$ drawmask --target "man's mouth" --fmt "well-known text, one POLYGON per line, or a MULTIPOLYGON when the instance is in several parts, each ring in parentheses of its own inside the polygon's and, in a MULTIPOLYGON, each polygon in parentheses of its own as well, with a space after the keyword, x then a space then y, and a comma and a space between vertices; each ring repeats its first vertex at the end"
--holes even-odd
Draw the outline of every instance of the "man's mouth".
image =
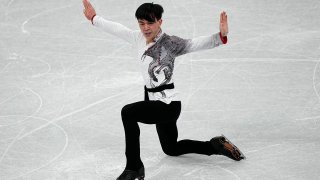
POLYGON ((146 37, 147 35, 147 37, 151 36, 152 33, 150 32, 146 33, 144 33, 146 37))

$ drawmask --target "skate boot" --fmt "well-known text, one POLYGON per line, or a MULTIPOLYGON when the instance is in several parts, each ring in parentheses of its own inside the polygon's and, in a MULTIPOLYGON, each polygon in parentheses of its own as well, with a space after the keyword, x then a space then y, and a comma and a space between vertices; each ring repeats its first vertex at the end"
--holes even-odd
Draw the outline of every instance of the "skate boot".
POLYGON ((228 157, 236 161, 239 161, 246 158, 242 152, 230 141, 223 135, 221 136, 215 137, 210 140, 210 142, 213 148, 217 151, 219 155, 223 155, 228 157))
POLYGON ((135 180, 137 178, 139 180, 144 180, 145 175, 145 171, 143 165, 138 171, 128 170, 124 170, 123 173, 115 180, 135 180))

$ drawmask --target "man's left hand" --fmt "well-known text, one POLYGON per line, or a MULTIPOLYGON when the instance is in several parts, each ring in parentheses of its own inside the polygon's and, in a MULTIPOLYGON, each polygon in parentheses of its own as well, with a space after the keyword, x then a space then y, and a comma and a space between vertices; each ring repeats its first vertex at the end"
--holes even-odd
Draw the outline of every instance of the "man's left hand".
POLYGON ((228 25, 226 12, 223 11, 220 15, 220 30, 221 34, 223 37, 227 36, 228 32, 228 25))

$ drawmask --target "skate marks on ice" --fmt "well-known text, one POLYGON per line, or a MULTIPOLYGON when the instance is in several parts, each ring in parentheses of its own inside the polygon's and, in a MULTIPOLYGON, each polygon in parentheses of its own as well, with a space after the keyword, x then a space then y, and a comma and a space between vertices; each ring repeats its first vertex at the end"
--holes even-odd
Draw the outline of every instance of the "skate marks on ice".
POLYGON ((312 130, 316 130, 320 128, 320 114, 316 112, 320 112, 319 111, 315 111, 320 109, 319 105, 320 103, 320 59, 319 59, 315 66, 313 71, 312 84, 313 90, 313 94, 315 94, 317 101, 314 102, 312 106, 308 109, 306 108, 302 110, 303 114, 312 114, 310 115, 305 115, 299 118, 297 118, 295 119, 295 123, 298 124, 303 127, 312 130))
POLYGON ((22 23, 21 28, 22 33, 27 34, 31 33, 30 32, 26 30, 27 29, 25 27, 28 22, 32 20, 44 15, 46 15, 50 13, 59 13, 58 11, 64 10, 65 9, 73 7, 71 6, 73 5, 68 5, 66 6, 54 8, 47 10, 41 12, 30 17, 22 23))
MULTIPOLYGON (((45 168, 49 166, 63 155, 69 145, 69 136, 64 127, 57 124, 61 121, 92 108, 111 99, 128 93, 128 91, 124 91, 85 105, 63 115, 65 111, 64 107, 68 107, 68 104, 63 104, 53 110, 48 109, 48 97, 42 89, 34 86, 41 83, 43 87, 52 85, 54 79, 46 78, 55 74, 52 71, 51 63, 39 58, 23 55, 13 52, 15 51, 1 42, 1 51, 6 59, 2 59, 0 72, 2 77, 1 81, 2 85, 0 89, 1 94, 0 99, 0 167, 1 171, 0 175, 0 179, 16 179, 24 177, 31 177, 33 173, 45 168), (54 113, 53 117, 45 118, 37 115, 47 116, 54 113)), ((61 10, 71 6, 61 7, 42 12, 29 18, 21 24, 22 33, 31 33, 24 27, 27 23, 41 16, 61 10)), ((101 88, 99 82, 95 82, 97 86, 96 88, 101 88)), ((60 64, 65 72, 64 64, 60 64)), ((10 1, 8 6, 14 2, 10 1)))
MULTIPOLYGON (((316 65, 313 72, 313 85, 314 93, 316 94, 318 101, 319 104, 320 102, 320 94, 319 96, 320 90, 320 58, 316 65)), ((307 117, 296 119, 296 121, 308 121, 310 120, 314 122, 314 128, 317 128, 318 125, 319 127, 320 115, 316 116, 307 117)))
MULTIPOLYGON (((41 96, 36 93, 38 96, 40 106, 33 106, 36 110, 33 112, 30 110, 31 115, 0 115, 1 123, 1 135, 2 139, 0 142, 2 147, 7 147, 4 149, 0 149, 2 153, 1 157, 0 166, 4 173, 0 176, 6 179, 12 179, 27 176, 49 165, 63 155, 67 147, 69 139, 68 134, 62 127, 57 124, 58 122, 71 116, 91 108, 117 96, 123 95, 123 93, 129 93, 125 91, 125 92, 106 98, 69 113, 57 117, 52 120, 34 116, 42 107, 42 101, 41 96), (29 162, 33 158, 37 160, 29 162), (9 168, 12 166, 16 167, 13 169, 9 168), (54 133, 54 137, 50 135, 54 133)), ((0 104, 3 106, 10 107, 10 103, 17 104, 13 98, 19 95, 16 95, 11 97, 12 101, 6 99, 0 104)), ((23 98, 16 98, 20 100, 23 98)))
POLYGON ((25 88, 11 85, 11 86, 0 87, 1 95, 2 93, 0 106, 1 110, 0 117, 0 131, 1 138, 0 142, 1 146, 0 151, 1 155, 0 164, 1 170, 2 168, 1 178, 8 179, 14 179, 26 176, 48 165, 61 157, 68 145, 68 135, 62 127, 42 117, 36 117, 36 115, 41 109, 43 105, 43 101, 40 94, 29 88, 25 88), (36 133, 29 137, 23 136, 23 134, 44 123, 49 123, 50 125, 43 131, 36 133), (50 136, 50 132, 54 132, 56 136, 50 136))
POLYGON ((148 176, 154 180, 169 179, 204 179, 202 180, 212 179, 213 173, 217 177, 222 177, 225 179, 241 179, 241 175, 238 175, 240 169, 233 162, 228 159, 212 158, 210 162, 210 160, 204 160, 201 162, 192 158, 188 160, 188 157, 183 157, 187 159, 181 160, 179 156, 177 161, 177 158, 170 160, 166 160, 169 161, 163 164, 159 164, 156 166, 149 166, 148 171, 148 176))
POLYGON ((2 153, 0 164, 2 170, 1 177, 5 179, 15 179, 20 177, 24 177, 45 167, 60 158, 65 151, 68 145, 68 135, 64 129, 60 126, 51 122, 49 127, 44 130, 25 138, 19 138, 23 133, 33 127, 44 123, 49 122, 49 120, 43 118, 31 116, 24 117, 22 116, 17 116, 14 118, 29 119, 13 126, 5 126, 1 127, 1 137, 3 138, 0 142, 5 149, 0 149, 2 153), (51 136, 50 133, 55 133, 55 136, 51 136), (18 135, 14 136, 15 132, 18 135))

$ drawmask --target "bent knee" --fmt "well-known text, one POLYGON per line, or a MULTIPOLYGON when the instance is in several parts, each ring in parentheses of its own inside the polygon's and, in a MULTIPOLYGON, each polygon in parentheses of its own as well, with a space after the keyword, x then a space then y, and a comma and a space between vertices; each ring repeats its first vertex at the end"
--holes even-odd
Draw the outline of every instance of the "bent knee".
POLYGON ((125 105, 121 110, 121 115, 123 120, 125 118, 123 117, 128 117, 128 116, 130 113, 130 109, 131 109, 130 105, 125 105))
POLYGON ((175 148, 163 148, 163 151, 166 155, 171 156, 178 156, 181 154, 179 153, 178 152, 175 148))

